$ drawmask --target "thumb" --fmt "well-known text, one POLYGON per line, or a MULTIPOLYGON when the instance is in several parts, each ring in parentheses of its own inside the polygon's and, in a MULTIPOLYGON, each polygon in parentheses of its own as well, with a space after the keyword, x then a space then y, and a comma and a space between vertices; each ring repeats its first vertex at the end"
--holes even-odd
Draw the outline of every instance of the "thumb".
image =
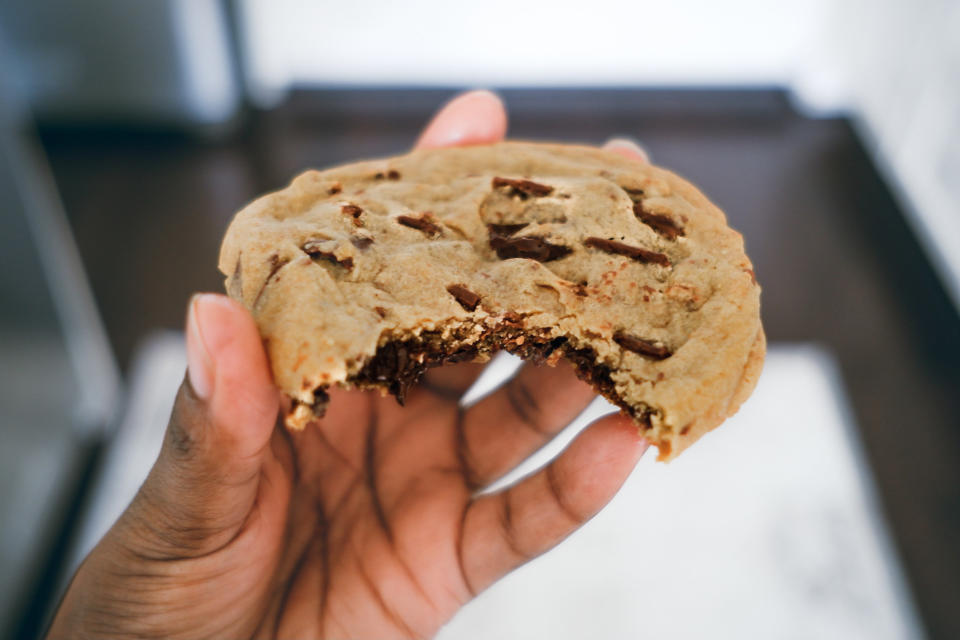
POLYGON ((142 542, 146 543, 151 553, 177 556, 206 554, 227 544, 243 526, 256 500, 265 456, 270 454, 270 439, 278 416, 279 396, 273 385, 265 353, 255 323, 245 308, 223 295, 201 294, 190 300, 186 333, 188 374, 179 391, 159 457, 128 512, 142 542))

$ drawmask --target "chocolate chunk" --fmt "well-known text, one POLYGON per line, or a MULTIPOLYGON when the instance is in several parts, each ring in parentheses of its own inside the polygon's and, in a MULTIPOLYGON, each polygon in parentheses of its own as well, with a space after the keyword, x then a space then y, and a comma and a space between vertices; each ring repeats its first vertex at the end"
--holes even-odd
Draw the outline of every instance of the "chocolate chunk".
POLYGON ((256 306, 260 298, 265 290, 267 285, 279 271, 283 267, 291 260, 288 258, 282 258, 277 254, 272 254, 269 259, 270 271, 260 290, 258 292, 254 300, 254 306, 256 306))
POLYGON ((361 383, 373 384, 377 383, 386 385, 390 393, 396 396, 398 402, 402 405, 407 391, 422 375, 426 367, 416 360, 410 358, 407 344, 396 342, 390 342, 379 347, 373 357, 356 376, 356 380, 361 383))
POLYGON ((342 191, 342 187, 341 183, 337 182, 329 187, 328 192, 329 195, 334 195, 339 193, 342 191))
POLYGON ((354 265, 352 257, 346 257, 339 260, 333 253, 327 252, 319 252, 309 255, 312 259, 317 260, 321 259, 344 268, 347 270, 352 270, 354 265))
POLYGON ((311 412, 316 419, 322 418, 325 414, 329 401, 329 395, 324 388, 318 388, 313 391, 314 397, 314 401, 308 404, 296 399, 291 399, 291 411, 295 411, 300 406, 309 406, 311 412))
POLYGON ((639 203, 644 193, 643 189, 637 188, 625 187, 621 186, 624 192, 626 192, 631 201, 635 203, 639 203))
POLYGON ((392 169, 387 172, 387 178, 391 180, 399 180, 401 176, 399 172, 396 170, 392 169))
POLYGON ((493 177, 492 182, 492 188, 501 188, 506 187, 511 195, 519 196, 522 200, 528 197, 541 197, 549 195, 553 192, 553 188, 547 185, 540 184, 526 179, 511 179, 500 177, 493 177))
POLYGON ((543 365, 557 350, 562 348, 569 340, 565 337, 560 336, 545 343, 539 340, 523 340, 529 351, 526 356, 531 361, 537 365, 543 365))
POLYGON ((314 261, 323 260, 342 267, 348 270, 352 270, 354 264, 352 257, 338 258, 333 252, 325 251, 321 248, 319 243, 315 241, 308 241, 302 246, 302 250, 314 261))
POLYGON ((364 211, 358 206, 353 204, 347 204, 342 206, 341 210, 344 214, 352 216, 354 219, 358 219, 364 211))
POLYGON ((269 262, 271 269, 267 278, 267 282, 268 281, 273 278, 273 277, 279 270, 281 268, 289 262, 289 258, 282 258, 277 254, 272 254, 269 259, 269 262))
POLYGON ((442 232, 442 227, 434 221, 432 214, 425 212, 418 217, 405 215, 398 216, 396 219, 399 224, 421 231, 432 237, 439 236, 442 232))
POLYGON ((669 240, 674 240, 679 236, 685 236, 684 229, 671 218, 666 215, 649 212, 644 209, 642 202, 636 202, 633 208, 635 215, 644 223, 650 227, 658 234, 669 240))
POLYGON ((589 247, 598 249, 611 254, 622 255, 643 263, 653 263, 668 267, 671 266, 669 258, 664 254, 629 245, 624 243, 607 239, 595 237, 590 237, 585 240, 584 244, 589 247))
POLYGON ((381 318, 385 318, 387 314, 387 309, 383 307, 379 306, 374 306, 374 310, 381 318))
POLYGON ((489 242, 490 246, 500 259, 523 258, 532 259, 541 262, 549 262, 564 257, 573 251, 568 247, 549 243, 544 238, 537 236, 505 237, 497 235, 491 235, 489 242))
POLYGON ((622 331, 619 331, 614 334, 613 338, 616 343, 625 349, 653 359, 660 360, 670 357, 672 353, 667 347, 649 340, 637 337, 626 333, 622 331))
POLYGON ((464 309, 471 312, 476 309, 481 299, 479 295, 471 291, 461 284, 454 284, 447 287, 447 291, 451 294, 464 309))
POLYGON ((331 398, 325 388, 319 387, 314 390, 314 400, 311 406, 313 413, 318 417, 322 417, 331 398))
POLYGON ((509 237, 526 227, 529 223, 521 223, 517 224, 492 224, 488 225, 488 231, 491 236, 509 237))
POLYGON ((372 237, 366 236, 352 236, 350 240, 353 245, 357 248, 363 250, 367 249, 374 241, 372 237))
POLYGON ((574 294, 580 297, 587 297, 588 293, 586 283, 571 283, 567 284, 573 289, 574 294))
POLYGON ((472 345, 468 345, 458 349, 452 353, 442 356, 442 360, 441 364, 451 364, 474 360, 478 354, 478 350, 476 346, 472 345))

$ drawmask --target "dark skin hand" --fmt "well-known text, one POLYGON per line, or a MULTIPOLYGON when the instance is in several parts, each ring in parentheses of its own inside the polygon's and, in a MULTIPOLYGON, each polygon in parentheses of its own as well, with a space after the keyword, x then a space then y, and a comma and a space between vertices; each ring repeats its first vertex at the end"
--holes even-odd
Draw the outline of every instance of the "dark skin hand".
MULTIPOLYGON (((405 408, 376 393, 334 390, 327 416, 295 434, 277 424, 280 401, 255 324, 246 309, 222 296, 207 294, 192 299, 187 321, 188 375, 179 392, 160 456, 133 502, 80 567, 56 615, 48 637, 277 638, 431 638, 467 602, 506 573, 558 544, 611 500, 647 446, 629 420, 616 414, 593 422, 553 463, 503 490, 479 496, 476 492, 511 470, 565 427, 595 396, 567 367, 525 367, 499 389, 466 408, 457 402, 483 368, 470 362, 432 371, 409 393, 405 408)), ((417 144, 424 147, 488 143, 504 138, 506 117, 499 99, 484 91, 459 96, 436 116, 417 144)), ((642 151, 621 140, 607 148, 642 162, 642 151)))

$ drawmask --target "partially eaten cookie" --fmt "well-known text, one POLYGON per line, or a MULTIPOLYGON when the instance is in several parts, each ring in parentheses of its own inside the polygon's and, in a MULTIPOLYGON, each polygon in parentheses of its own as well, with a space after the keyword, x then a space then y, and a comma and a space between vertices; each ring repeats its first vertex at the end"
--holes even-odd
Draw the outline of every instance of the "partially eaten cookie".
POLYGON ((236 215, 224 239, 219 262, 229 294, 250 309, 266 342, 276 384, 292 400, 285 424, 295 430, 322 415, 331 385, 382 389, 400 400, 428 367, 465 360, 484 360, 501 348, 547 366, 565 358, 601 394, 631 417, 648 440, 659 448, 659 460, 670 460, 737 410, 756 384, 766 348, 759 312, 759 289, 740 234, 728 227, 724 215, 694 187, 668 171, 591 147, 513 142, 492 145, 416 151, 408 155, 304 173, 283 190, 259 198, 236 215))

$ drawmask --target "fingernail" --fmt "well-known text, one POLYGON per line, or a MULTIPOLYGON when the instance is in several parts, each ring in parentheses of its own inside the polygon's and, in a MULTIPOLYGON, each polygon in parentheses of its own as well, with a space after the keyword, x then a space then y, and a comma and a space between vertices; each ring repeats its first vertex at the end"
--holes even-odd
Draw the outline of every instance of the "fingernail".
POLYGON ((186 340, 188 379, 195 394, 200 398, 205 400, 209 398, 213 388, 214 376, 213 362, 203 337, 203 330, 202 321, 204 316, 203 309, 204 305, 210 303, 215 296, 208 294, 197 294, 191 298, 188 309, 186 340))
POLYGON ((623 156, 649 163, 649 155, 645 149, 637 142, 628 138, 614 138, 607 141, 603 146, 603 148, 623 156))
POLYGON ((457 96, 443 106, 428 125, 416 145, 417 148, 432 148, 456 146, 468 144, 490 143, 503 138, 506 130, 506 113, 501 99, 494 93, 488 90, 475 90, 457 96))

